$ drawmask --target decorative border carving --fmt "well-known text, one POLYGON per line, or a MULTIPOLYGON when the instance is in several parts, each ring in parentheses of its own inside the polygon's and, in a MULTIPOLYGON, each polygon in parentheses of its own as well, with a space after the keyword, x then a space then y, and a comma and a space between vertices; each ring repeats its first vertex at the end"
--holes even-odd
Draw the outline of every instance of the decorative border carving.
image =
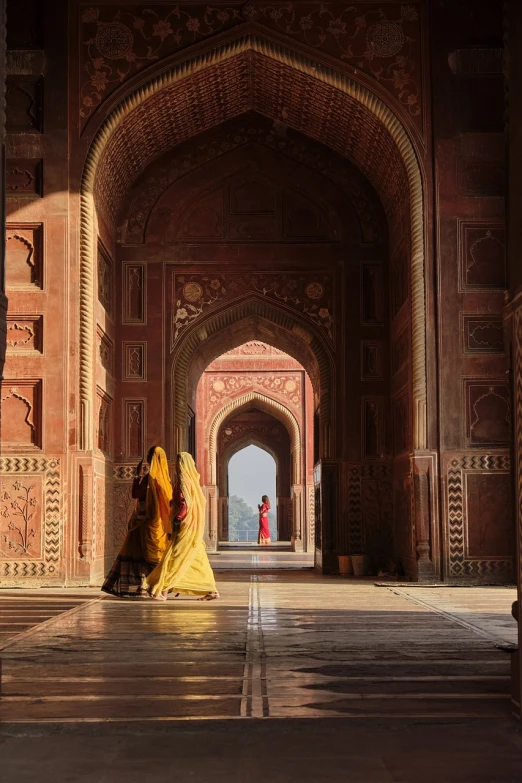
POLYGON ((29 475, 41 475, 43 480, 44 514, 43 526, 44 530, 44 538, 43 557, 38 560, 32 560, 0 561, 0 576, 13 582, 30 578, 51 578, 56 579, 60 577, 61 545, 61 536, 60 532, 63 526, 61 500, 62 496, 60 459, 52 457, 6 456, 0 458, 0 475, 18 476, 29 475))
POLYGON ((224 420, 233 412, 240 409, 250 402, 255 402, 261 409, 270 413, 285 425, 290 435, 291 440, 292 468, 293 475, 291 484, 300 484, 301 468, 301 441, 299 425, 293 413, 282 404, 266 396, 256 392, 250 392, 226 404, 214 417, 209 428, 209 457, 211 472, 211 483, 216 485, 217 467, 216 463, 217 457, 217 443, 220 427, 224 420))
POLYGON ((128 95, 109 115, 97 133, 88 152, 81 183, 80 210, 80 403, 81 412, 80 449, 92 450, 94 435, 94 420, 92 408, 94 331, 93 327, 94 277, 94 187, 97 171, 103 152, 113 133, 136 107, 169 85, 216 64, 225 62, 243 52, 254 51, 336 88, 341 93, 350 96, 371 112, 388 131, 396 143, 408 176, 411 217, 411 267, 414 424, 414 447, 422 450, 426 445, 426 328, 423 189, 421 172, 413 145, 405 128, 393 111, 371 91, 352 79, 282 47, 271 44, 259 35, 247 34, 242 38, 215 48, 206 53, 165 71, 128 95))
POLYGON ((466 539, 465 528, 467 512, 464 491, 465 473, 496 473, 511 474, 511 461, 508 454, 501 455, 482 454, 480 455, 467 455, 451 458, 446 469, 447 489, 446 504, 448 545, 446 549, 446 572, 449 576, 457 578, 466 577, 489 577, 508 581, 512 578, 513 566, 513 559, 500 558, 496 559, 479 559, 466 557, 466 539))
POLYGON ((350 554, 360 554, 365 552, 365 536, 363 512, 363 483, 367 480, 372 480, 380 483, 391 482, 393 475, 393 467, 387 463, 374 463, 366 465, 360 464, 349 466, 348 481, 348 542, 350 554))

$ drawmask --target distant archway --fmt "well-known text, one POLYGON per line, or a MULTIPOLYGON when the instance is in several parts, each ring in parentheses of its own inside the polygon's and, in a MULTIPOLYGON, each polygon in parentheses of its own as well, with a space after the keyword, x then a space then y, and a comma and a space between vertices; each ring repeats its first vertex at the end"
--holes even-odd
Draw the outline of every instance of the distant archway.
POLYGON ((257 392, 249 392, 224 406, 213 419, 209 432, 209 450, 210 472, 212 483, 217 484, 217 466, 216 462, 217 452, 217 438, 220 426, 232 414, 253 405, 269 413, 283 423, 290 435, 292 462, 292 471, 291 484, 300 484, 302 468, 301 439, 298 423, 291 411, 279 402, 257 392))

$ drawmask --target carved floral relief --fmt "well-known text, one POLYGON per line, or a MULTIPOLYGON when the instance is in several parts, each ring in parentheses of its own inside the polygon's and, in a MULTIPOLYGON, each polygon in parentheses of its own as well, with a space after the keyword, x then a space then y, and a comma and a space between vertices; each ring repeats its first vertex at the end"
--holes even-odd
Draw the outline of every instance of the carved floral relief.
POLYGON ((80 36, 82 51, 80 74, 80 117, 83 125, 105 98, 125 81, 153 63, 223 31, 247 22, 255 22, 350 65, 378 82, 402 105, 417 125, 421 126, 420 20, 418 3, 359 3, 349 5, 345 3, 232 2, 227 5, 214 6, 201 3, 181 3, 170 6, 151 6, 142 8, 130 5, 84 6, 80 21, 80 36))
POLYGON ((173 282, 175 303, 172 326, 172 345, 176 342, 188 326, 192 325, 203 313, 227 301, 249 293, 255 293, 281 303, 298 311, 310 319, 333 343, 332 278, 324 275, 292 277, 285 275, 267 273, 262 275, 237 273, 233 274, 209 276, 205 275, 173 275, 173 282))

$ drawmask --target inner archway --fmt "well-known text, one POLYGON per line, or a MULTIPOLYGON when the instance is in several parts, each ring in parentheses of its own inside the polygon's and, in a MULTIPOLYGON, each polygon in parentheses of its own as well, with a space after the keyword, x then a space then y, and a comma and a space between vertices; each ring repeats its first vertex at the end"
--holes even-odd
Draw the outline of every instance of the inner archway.
POLYGON ((204 489, 209 500, 208 521, 208 543, 212 550, 228 539, 228 505, 230 492, 228 484, 228 466, 233 456, 252 444, 271 455, 277 466, 277 490, 273 500, 280 538, 289 542, 294 550, 313 552, 314 546, 312 508, 302 500, 313 494, 313 437, 315 393, 310 379, 304 367, 290 355, 261 340, 251 340, 229 350, 207 365, 198 382, 195 393, 196 445, 196 461, 200 467, 204 489))

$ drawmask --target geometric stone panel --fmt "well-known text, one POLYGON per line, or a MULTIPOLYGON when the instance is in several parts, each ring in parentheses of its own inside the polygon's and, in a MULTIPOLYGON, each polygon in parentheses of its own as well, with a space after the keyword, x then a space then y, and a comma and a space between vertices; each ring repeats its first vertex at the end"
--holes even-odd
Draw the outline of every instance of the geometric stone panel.
POLYGON ((43 346, 43 319, 41 315, 29 315, 25 314, 20 316, 12 315, 7 315, 7 349, 11 352, 16 352, 41 353, 43 346))
POLYGON ((124 263, 122 270, 123 279, 122 282, 122 324, 146 324, 145 271, 144 264, 124 263))
POLYGON ((146 433, 145 423, 146 399, 125 399, 123 402, 123 430, 125 443, 124 448, 124 453, 126 458, 130 458, 134 457, 138 460, 144 456, 145 450, 144 446, 146 433))
POLYGON ((512 488, 511 476, 507 473, 494 474, 476 473, 466 473, 465 478, 467 513, 467 541, 466 556, 480 558, 510 557, 514 550, 514 536, 512 498, 511 494, 512 488))
POLYGON ((42 102, 43 80, 39 78, 22 76, 7 76, 6 81, 6 129, 8 133, 33 133, 42 131, 42 102))
POLYGON ((363 263, 361 273, 361 321, 363 324, 382 323, 383 317, 383 291, 382 268, 379 264, 363 263))
POLYGON ((471 454, 467 455, 456 455, 446 460, 446 476, 447 496, 445 500, 447 524, 446 573, 451 577, 465 577, 488 578, 497 581, 511 579, 513 570, 514 536, 511 551, 505 554, 498 551, 483 555, 478 553, 486 548, 505 549, 508 537, 504 528, 505 522, 501 520, 499 533, 492 531, 491 526, 498 527, 500 515, 506 514, 510 520, 512 513, 508 506, 511 502, 511 490, 505 491, 510 485, 510 459, 508 455, 471 454), (481 488, 480 501, 475 497, 481 481, 488 476, 481 488), (479 509, 478 502, 486 506, 479 509), (489 477, 494 477, 495 481, 490 481, 489 477))
POLYGON ((463 350, 464 354, 500 354, 504 353, 504 337, 502 316, 488 315, 489 314, 469 315, 461 313, 462 322, 463 350))
POLYGON ((469 446, 500 446, 509 444, 510 440, 511 418, 511 409, 509 388, 506 382, 489 379, 464 379, 464 389, 466 405, 466 433, 469 446))
POLYGON ((43 229, 42 224, 6 224, 6 288, 13 289, 43 288, 43 229))
POLYGON ((467 222, 459 221, 458 225, 460 238, 459 246, 460 252, 460 270, 461 290, 495 290, 504 289, 506 285, 505 233, 503 225, 497 221, 481 221, 467 222))
POLYGON ((42 448, 42 380, 23 379, 19 380, 3 380, 1 391, 2 421, 2 445, 6 450, 28 451, 42 448))
POLYGON ((364 464, 351 464, 348 469, 348 554, 367 554, 380 566, 385 564, 386 559, 392 556, 392 529, 393 511, 392 488, 392 466, 386 463, 364 464))
POLYGON ((120 463, 113 466, 113 521, 112 542, 108 542, 114 551, 118 551, 126 535, 129 519, 136 506, 136 502, 131 496, 131 489, 136 467, 136 463, 120 463))
POLYGON ((0 457, 1 492, 0 497, 0 575, 3 584, 25 582, 30 578, 56 578, 60 576, 59 571, 61 557, 60 548, 60 532, 63 525, 61 503, 62 493, 60 467, 60 459, 52 457, 12 456, 0 457))
POLYGON ((109 526, 107 523, 110 517, 111 503, 111 483, 105 476, 99 475, 95 475, 95 484, 93 538, 93 554, 95 558, 101 558, 105 555, 108 543, 107 536, 109 526))
POLYGON ((361 343, 361 380, 365 381, 378 380, 382 380, 383 376, 383 344, 379 342, 363 340, 361 343))
POLYGON ((112 415, 113 401, 104 391, 99 388, 97 390, 97 448, 107 456, 112 456, 113 440, 113 422, 112 415))
POLYGON ((146 342, 134 342, 136 343, 123 342, 123 381, 147 381, 147 365, 146 342))
POLYGON ((24 196, 42 196, 42 161, 37 159, 6 159, 6 196, 18 198, 24 196))
POLYGON ((361 397, 362 413, 362 452, 363 458, 378 458, 383 456, 385 435, 384 430, 384 399, 379 397, 361 397))

